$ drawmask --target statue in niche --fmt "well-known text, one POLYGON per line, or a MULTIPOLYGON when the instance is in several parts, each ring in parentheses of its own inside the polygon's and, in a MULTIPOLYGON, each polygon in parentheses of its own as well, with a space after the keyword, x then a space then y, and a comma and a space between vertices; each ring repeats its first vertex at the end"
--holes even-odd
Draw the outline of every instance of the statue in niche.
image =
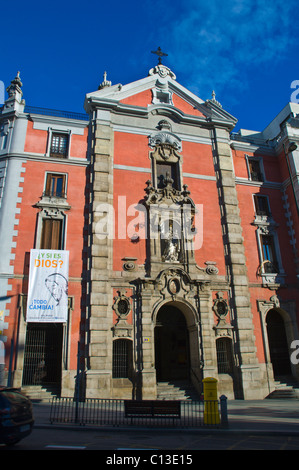
POLYGON ((164 261, 177 261, 178 259, 178 255, 177 246, 173 241, 171 238, 165 242, 167 243, 166 244, 163 255, 164 261))
POLYGON ((178 239, 176 238, 177 234, 174 234, 173 224, 173 220, 169 222, 169 227, 167 231, 165 229, 165 225, 162 225, 161 233, 161 237, 162 257, 163 261, 167 261, 171 262, 178 261, 179 253, 179 247, 178 243, 179 243, 178 239))

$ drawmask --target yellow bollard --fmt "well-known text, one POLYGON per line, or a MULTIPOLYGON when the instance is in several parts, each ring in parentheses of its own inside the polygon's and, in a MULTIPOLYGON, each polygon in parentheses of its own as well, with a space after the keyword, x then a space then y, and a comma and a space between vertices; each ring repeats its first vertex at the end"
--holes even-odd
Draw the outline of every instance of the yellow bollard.
POLYGON ((204 400, 204 424, 220 424, 220 417, 218 408, 217 387, 217 379, 209 377, 204 379, 203 378, 204 400))

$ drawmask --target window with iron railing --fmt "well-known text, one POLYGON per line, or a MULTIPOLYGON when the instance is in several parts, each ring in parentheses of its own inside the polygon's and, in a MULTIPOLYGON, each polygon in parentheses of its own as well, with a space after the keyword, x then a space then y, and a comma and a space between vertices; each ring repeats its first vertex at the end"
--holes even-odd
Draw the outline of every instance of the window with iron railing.
POLYGON ((132 366, 132 341, 125 339, 118 339, 113 341, 113 355, 112 378, 129 378, 131 374, 132 366))
POLYGON ((68 148, 69 138, 68 134, 53 133, 52 135, 51 142, 50 152, 50 156, 55 157, 59 157, 66 158, 68 154, 68 148))
POLYGON ((230 338, 226 338, 224 337, 222 338, 218 338, 216 341, 217 361, 218 369, 218 373, 224 373, 228 374, 232 373, 233 369, 232 343, 230 338))
POLYGON ((250 159, 248 160, 250 177, 251 181, 262 182, 264 181, 263 172, 262 174, 261 168, 260 161, 255 159, 250 159))
POLYGON ((271 215, 269 206, 268 199, 266 196, 254 195, 254 199, 255 209, 256 215, 265 216, 269 216, 271 215))

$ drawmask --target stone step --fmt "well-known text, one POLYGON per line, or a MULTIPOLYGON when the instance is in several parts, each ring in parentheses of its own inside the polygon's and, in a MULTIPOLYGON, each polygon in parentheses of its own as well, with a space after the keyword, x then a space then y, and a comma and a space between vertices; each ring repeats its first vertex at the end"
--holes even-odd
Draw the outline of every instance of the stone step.
POLYGON ((267 398, 274 399, 299 399, 299 393, 293 390, 275 390, 269 394, 267 398))
POLYGON ((190 382, 185 382, 176 381, 172 382, 157 382, 157 399, 172 400, 192 400, 197 401, 199 400, 199 396, 197 392, 193 386, 190 382))
POLYGON ((22 386, 21 390, 31 401, 40 402, 45 402, 49 403, 52 399, 53 397, 58 396, 59 396, 59 391, 56 387, 52 387, 48 386, 47 387, 39 386, 22 386))
POLYGON ((275 390, 270 393, 267 398, 274 399, 299 399, 299 386, 298 382, 296 382, 294 378, 290 377, 282 377, 276 380, 275 381, 275 390))

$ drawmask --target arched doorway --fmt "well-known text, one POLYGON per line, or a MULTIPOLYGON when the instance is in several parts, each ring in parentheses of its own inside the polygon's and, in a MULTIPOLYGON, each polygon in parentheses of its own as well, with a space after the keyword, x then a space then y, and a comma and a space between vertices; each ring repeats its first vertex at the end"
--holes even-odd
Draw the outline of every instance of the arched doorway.
POLYGON ((284 321, 280 313, 276 309, 271 309, 267 314, 266 318, 268 341, 269 345, 270 357, 273 369, 274 376, 275 378, 292 374, 289 354, 289 350, 285 328, 284 321))
POLYGON ((189 367, 190 363, 189 352, 189 335, 186 320, 182 312, 177 308, 172 305, 167 304, 161 307, 157 315, 155 331, 155 360, 157 381, 186 380, 189 379, 189 367))

